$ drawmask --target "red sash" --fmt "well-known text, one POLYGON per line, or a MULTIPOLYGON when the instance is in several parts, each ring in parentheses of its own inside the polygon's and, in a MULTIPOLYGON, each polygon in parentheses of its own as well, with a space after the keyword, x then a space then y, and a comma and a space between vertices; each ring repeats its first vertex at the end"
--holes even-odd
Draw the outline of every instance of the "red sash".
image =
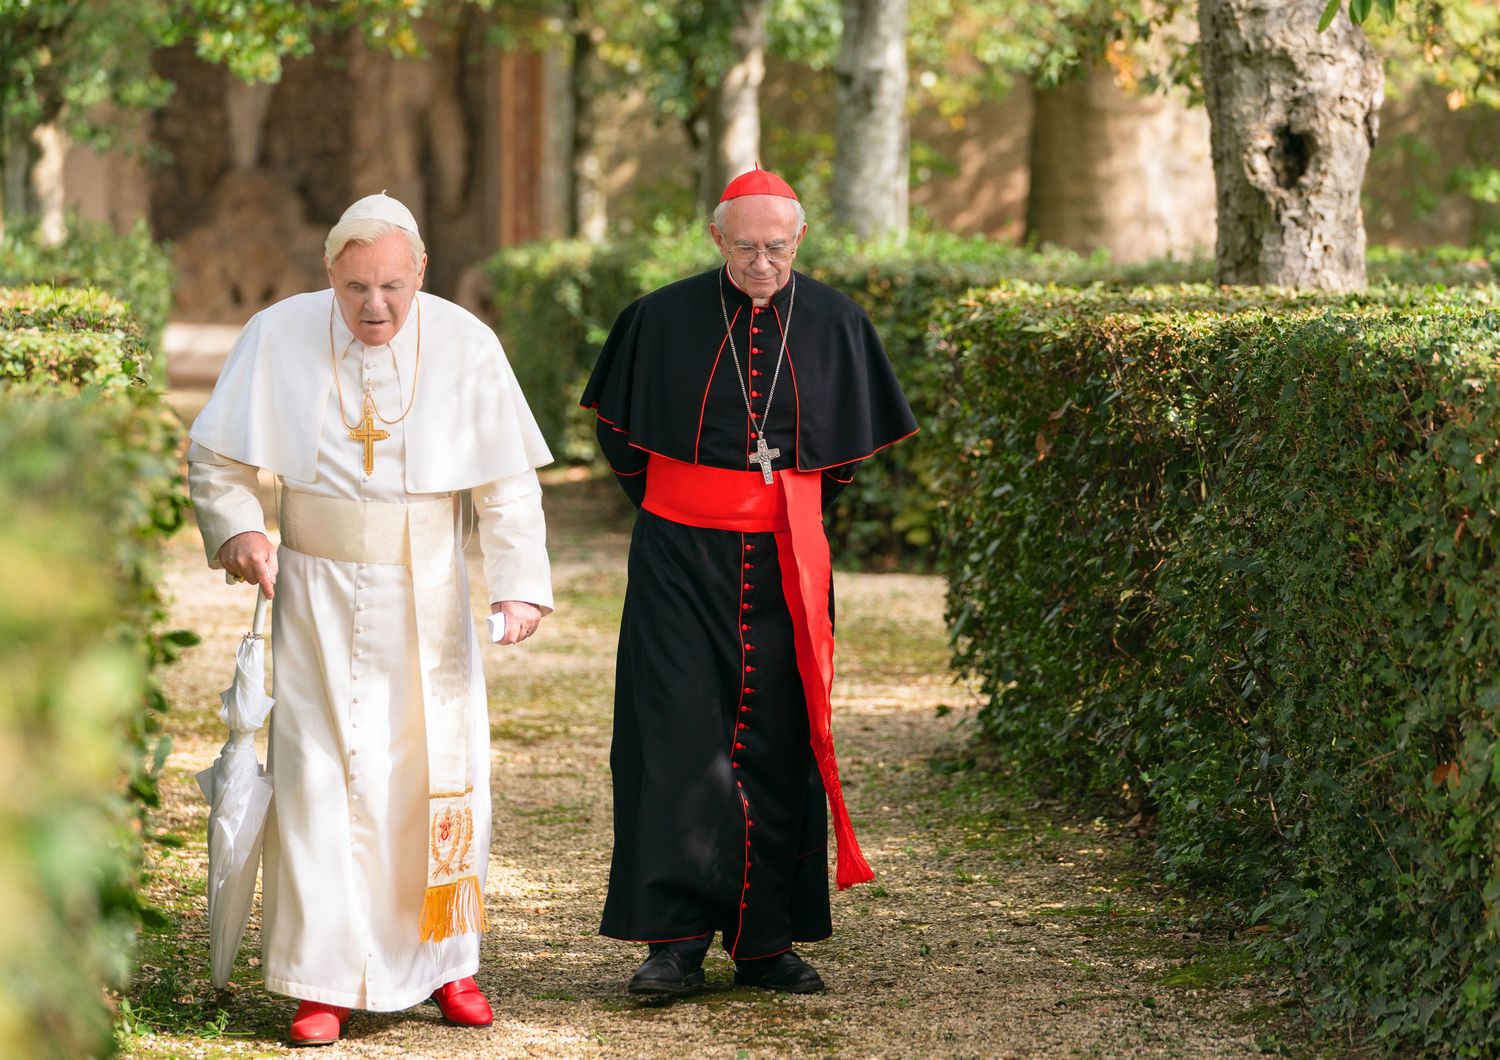
POLYGON ((862 855, 844 801, 836 762, 831 726, 831 698, 834 640, 828 605, 831 567, 821 508, 821 472, 789 470, 774 471, 774 484, 767 485, 760 471, 740 471, 690 464, 651 454, 643 509, 674 522, 701 528, 775 533, 782 576, 782 587, 793 624, 796 659, 806 699, 811 744, 829 802, 836 840, 836 879, 839 890, 875 878, 872 870, 862 855))

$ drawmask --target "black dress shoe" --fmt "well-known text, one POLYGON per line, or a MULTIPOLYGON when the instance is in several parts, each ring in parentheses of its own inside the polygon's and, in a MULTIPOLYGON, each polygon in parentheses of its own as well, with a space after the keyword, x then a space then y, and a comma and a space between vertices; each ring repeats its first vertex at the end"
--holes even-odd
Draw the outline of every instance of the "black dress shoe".
POLYGON ((667 948, 652 953, 639 967, 627 986, 627 991, 632 994, 656 997, 673 997, 686 995, 702 988, 706 980, 701 967, 701 954, 695 962, 692 957, 667 948))
POLYGON ((800 994, 820 992, 824 989, 824 983, 816 971, 792 951, 788 950, 773 957, 757 960, 736 962, 734 978, 735 985, 752 986, 780 992, 800 994))

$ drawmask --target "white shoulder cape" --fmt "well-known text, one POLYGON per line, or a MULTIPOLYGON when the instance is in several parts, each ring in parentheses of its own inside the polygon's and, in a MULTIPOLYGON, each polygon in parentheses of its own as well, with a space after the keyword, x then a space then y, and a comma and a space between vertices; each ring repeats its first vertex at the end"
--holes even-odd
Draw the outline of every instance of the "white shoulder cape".
MULTIPOLYGON (((473 314, 442 298, 420 292, 422 357, 415 397, 405 425, 407 489, 413 493, 437 493, 476 487, 547 464, 552 458, 494 332, 473 314)), ((332 289, 293 296, 265 309, 250 320, 234 344, 209 401, 192 426, 190 437, 215 453, 307 483, 316 477, 319 441, 333 378, 328 344, 332 289)), ((414 306, 396 340, 409 342, 417 315, 414 306)), ((337 326, 346 342, 349 333, 335 313, 337 326)))

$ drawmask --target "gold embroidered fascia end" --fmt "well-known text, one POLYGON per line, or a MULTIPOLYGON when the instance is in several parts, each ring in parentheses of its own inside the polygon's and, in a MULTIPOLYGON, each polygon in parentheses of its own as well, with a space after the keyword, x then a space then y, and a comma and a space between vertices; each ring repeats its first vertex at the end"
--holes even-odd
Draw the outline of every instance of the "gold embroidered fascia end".
POLYGON ((462 791, 440 792, 431 795, 429 804, 430 824, 428 879, 420 919, 419 941, 441 941, 449 936, 486 930, 484 905, 473 857, 475 832, 472 808, 468 804, 473 789, 470 785, 462 791))

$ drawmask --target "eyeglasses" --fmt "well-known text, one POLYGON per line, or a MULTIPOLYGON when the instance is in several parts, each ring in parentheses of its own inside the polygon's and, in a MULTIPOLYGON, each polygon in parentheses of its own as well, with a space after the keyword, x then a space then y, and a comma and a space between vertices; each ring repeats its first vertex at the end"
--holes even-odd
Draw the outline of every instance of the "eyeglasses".
POLYGON ((773 244, 763 250, 753 246, 737 244, 730 248, 730 257, 738 264, 745 266, 752 265, 763 253, 770 263, 781 264, 791 260, 795 256, 796 248, 788 244, 773 244))

